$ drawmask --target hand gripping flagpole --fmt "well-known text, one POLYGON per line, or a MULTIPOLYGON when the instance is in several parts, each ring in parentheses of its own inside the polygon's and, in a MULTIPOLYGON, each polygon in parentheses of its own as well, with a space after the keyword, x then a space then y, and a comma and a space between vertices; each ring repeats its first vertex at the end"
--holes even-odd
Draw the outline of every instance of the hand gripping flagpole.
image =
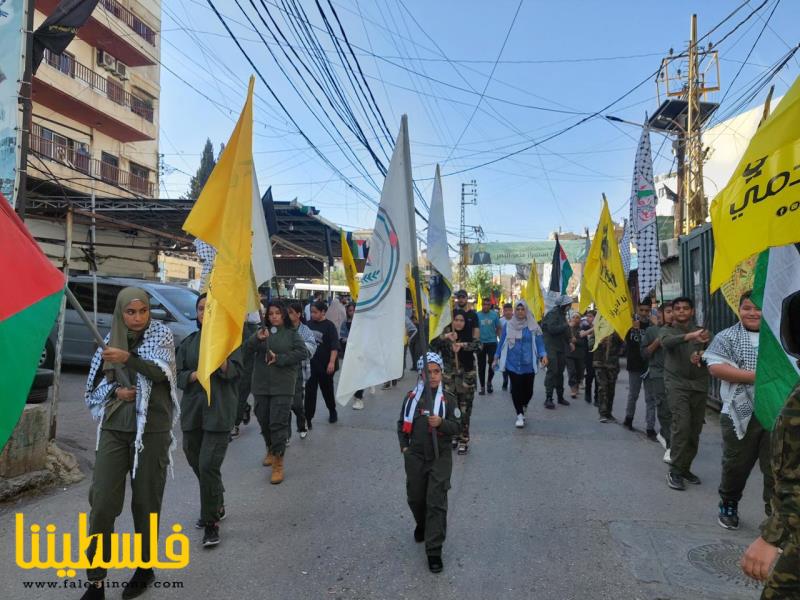
MULTIPOLYGON (((425 403, 430 394, 428 382, 428 363, 427 359, 428 347, 428 339, 427 324, 422 313, 422 300, 420 274, 417 252, 417 246, 413 189, 413 185, 407 115, 401 115, 401 129, 405 143, 403 160, 405 169, 408 219, 409 221, 411 268, 412 281, 416 291, 417 303, 418 336, 422 337, 423 379, 423 387, 422 398, 425 403)), ((439 458, 438 436, 436 428, 431 428, 431 433, 435 458, 439 458)), ((427 406, 434 407, 428 402, 427 406)))

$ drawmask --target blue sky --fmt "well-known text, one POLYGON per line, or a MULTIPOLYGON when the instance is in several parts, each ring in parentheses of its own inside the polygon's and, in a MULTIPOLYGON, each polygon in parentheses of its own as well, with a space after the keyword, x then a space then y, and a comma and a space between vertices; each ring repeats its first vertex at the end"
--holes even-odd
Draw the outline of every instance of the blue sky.
MULTIPOLYGON (((461 183, 475 178, 478 184, 478 205, 467 209, 467 224, 483 226, 488 241, 544 240, 552 230, 577 231, 596 225, 603 191, 608 196, 611 209, 621 221, 628 196, 638 129, 595 117, 544 144, 486 166, 474 167, 530 145, 606 106, 654 73, 671 47, 678 53, 687 46, 691 12, 698 12, 698 31, 701 37, 743 3, 739 1, 524 1, 509 32, 519 0, 470 1, 370 0, 331 0, 393 137, 402 113, 408 113, 414 177, 425 201, 429 202, 435 163, 442 163, 446 224, 455 233, 459 223, 461 183)), ((161 197, 177 197, 188 188, 188 175, 195 172, 206 136, 217 146, 228 138, 241 106, 252 69, 204 0, 165 1, 162 17, 162 79, 160 148, 170 172, 163 180, 161 197)), ((257 79, 254 150, 260 186, 272 185, 276 200, 297 200, 320 208, 323 216, 349 229, 373 226, 376 206, 353 191, 309 147, 263 85, 257 79)), ((745 91, 797 43, 798 4, 788 0, 770 0, 719 45, 722 91, 708 98, 721 103, 720 116, 736 110, 745 91)), ((290 85, 234 0, 213 0, 235 35, 300 127, 334 166, 377 202, 379 195, 366 176, 380 186, 383 180, 367 151, 333 114, 366 175, 351 164, 290 85)), ((346 77, 314 1, 304 0, 252 0, 268 23, 267 7, 293 46, 297 46, 285 7, 296 3, 303 6, 334 72, 346 77)), ((635 122, 657 109, 656 84, 651 79, 606 112, 635 122)), ((332 130, 314 96, 326 107, 322 95, 309 95, 247 0, 238 0, 316 114, 332 130)), ((703 41, 718 42, 763 1, 751 0, 703 41)), ((655 134, 652 138, 656 174, 669 170, 673 160, 670 144, 655 134)), ((782 95, 800 72, 799 60, 793 57, 774 79, 777 95, 782 95)), ((365 132, 384 163, 389 164, 371 130, 365 132)), ((327 0, 319 0, 336 31, 340 35, 327 0)), ((763 102, 765 89, 748 106, 763 102)), ((348 101, 359 111, 355 94, 348 101)))

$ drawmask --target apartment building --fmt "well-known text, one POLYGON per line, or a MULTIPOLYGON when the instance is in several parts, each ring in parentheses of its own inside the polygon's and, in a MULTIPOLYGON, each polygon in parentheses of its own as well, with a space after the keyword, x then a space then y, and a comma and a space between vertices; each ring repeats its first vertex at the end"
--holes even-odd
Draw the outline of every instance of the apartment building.
MULTIPOLYGON (((93 190, 98 197, 128 199, 158 197, 158 119, 161 0, 100 0, 92 15, 63 54, 46 53, 32 83, 33 108, 28 167, 28 196, 90 196, 93 190)), ((35 28, 58 6, 58 0, 35 0, 35 28)))

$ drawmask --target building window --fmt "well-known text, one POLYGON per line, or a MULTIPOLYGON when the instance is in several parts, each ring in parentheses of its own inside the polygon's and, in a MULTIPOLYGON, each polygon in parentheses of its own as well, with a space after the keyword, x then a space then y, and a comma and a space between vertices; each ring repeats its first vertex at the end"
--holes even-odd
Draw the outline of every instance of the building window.
POLYGON ((83 173, 88 173, 90 166, 90 155, 88 145, 59 134, 38 124, 33 124, 30 141, 32 150, 38 154, 67 165, 83 173))
POLYGON ((75 77, 75 56, 67 52, 63 52, 60 54, 56 54, 45 48, 44 58, 45 62, 65 74, 71 77, 75 77))
POLYGON ((101 179, 105 182, 117 185, 119 181, 119 159, 115 156, 106 152, 102 152, 101 159, 101 179))
POLYGON ((139 193, 147 195, 150 195, 150 186, 149 181, 150 169, 141 165, 137 164, 133 162, 129 162, 130 172, 130 189, 139 193))

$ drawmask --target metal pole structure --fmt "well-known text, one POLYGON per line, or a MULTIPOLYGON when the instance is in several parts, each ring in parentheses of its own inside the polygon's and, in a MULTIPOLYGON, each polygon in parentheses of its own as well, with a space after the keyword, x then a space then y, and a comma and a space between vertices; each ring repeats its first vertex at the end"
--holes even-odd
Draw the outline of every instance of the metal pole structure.
MULTIPOLYGON (((417 251, 416 229, 411 162, 407 115, 403 115, 401 119, 402 136, 405 140, 404 155, 403 159, 405 172, 407 195, 406 201, 408 214, 410 234, 409 238, 411 259, 411 268, 412 278, 418 300, 418 334, 422 340, 423 375, 423 402, 429 397, 427 351, 428 353, 428 339, 427 324, 421 313, 421 302, 422 296, 421 291, 420 272, 417 251)), ((436 428, 431 428, 432 441, 435 457, 439 457, 438 437, 436 428)), ((433 404, 428 407, 433 410, 433 404)))
POLYGON ((95 205, 96 199, 95 189, 92 189, 91 198, 91 205, 92 213, 90 234, 91 250, 91 267, 93 290, 93 321, 96 328, 97 326, 97 309, 98 301, 96 249, 96 217, 95 219, 96 207, 95 205))
POLYGON ((19 184, 14 200, 16 210, 21 219, 25 218, 27 206, 27 163, 29 150, 32 119, 32 66, 33 32, 35 0, 29 0, 25 1, 26 12, 24 69, 20 89, 19 101, 22 105, 22 120, 20 142, 20 162, 18 166, 19 184))
MULTIPOLYGON (((53 393, 50 409, 50 417, 49 440, 55 439, 57 418, 57 408, 62 384, 61 379, 62 358, 63 352, 66 299, 66 295, 62 298, 58 322, 55 352, 53 393)), ((72 208, 68 207, 66 217, 65 244, 64 248, 63 269, 65 280, 68 284, 70 274, 70 270, 74 217, 72 208)))
POLYGON ((691 15, 691 35, 688 56, 689 69, 688 76, 688 96, 686 153, 688 158, 685 176, 686 195, 685 234, 705 221, 707 210, 703 187, 703 155, 701 133, 700 95, 703 91, 703 86, 700 80, 698 51, 697 46, 697 15, 691 15))

